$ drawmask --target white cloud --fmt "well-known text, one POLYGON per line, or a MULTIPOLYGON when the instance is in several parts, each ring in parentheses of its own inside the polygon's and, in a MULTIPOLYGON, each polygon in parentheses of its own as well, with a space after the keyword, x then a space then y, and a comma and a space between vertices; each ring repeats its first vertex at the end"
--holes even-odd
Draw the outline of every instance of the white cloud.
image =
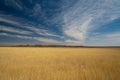
POLYGON ((47 36, 57 37, 61 38, 62 36, 57 35, 48 30, 37 28, 34 26, 27 26, 27 29, 31 30, 36 33, 40 35, 47 36))
MULTIPOLYGON (((53 10, 54 9, 47 9, 49 13, 49 11, 55 12, 56 13, 49 18, 46 17, 45 10, 42 10, 41 5, 37 3, 33 3, 36 5, 34 7, 30 9, 24 6, 22 6, 22 4, 20 1, 16 0, 17 1, 13 0, 13 1, 6 0, 7 2, 11 2, 7 4, 10 6, 12 5, 10 4, 15 4, 11 7, 15 7, 20 9, 25 8, 25 14, 27 14, 31 17, 31 15, 33 15, 32 18, 33 17, 39 20, 45 20, 43 21, 47 24, 45 25, 50 25, 57 24, 62 26, 62 31, 66 38, 64 38, 63 44, 70 44, 74 45, 81 44, 85 44, 85 43, 89 38, 92 39, 89 37, 89 33, 93 31, 99 27, 101 27, 101 26, 111 22, 116 19, 120 18, 120 1, 118 0, 75 0, 61 0, 64 2, 59 6, 64 6, 62 8, 53 10), (63 18, 63 22, 61 21, 63 18)), ((9 15, 1 14, 0 12, 0 21, 3 22, 8 23, 17 27, 26 29, 27 31, 28 32, 22 30, 11 28, 0 28, 5 31, 14 32, 22 34, 28 34, 29 32, 30 31, 41 36, 41 35, 45 37, 55 37, 63 39, 62 38, 62 36, 58 35, 52 31, 48 29, 43 29, 44 27, 40 28, 42 27, 38 25, 36 27, 37 22, 30 22, 30 21, 23 18, 12 16, 14 15, 9 15)), ((97 42, 101 41, 99 42, 109 41, 109 43, 113 41, 115 42, 119 42, 119 35, 116 34, 118 33, 111 34, 106 34, 98 35, 101 37, 92 38, 97 42), (105 39, 102 39, 103 38, 105 39)), ((45 38, 40 38, 32 37, 34 35, 31 35, 31 37, 26 36, 19 36, 21 35, 15 37, 22 38, 31 39, 35 39, 39 41, 47 42, 52 43, 57 43, 57 40, 45 38)), ((56 28, 61 30, 61 27, 58 27, 56 28)), ((0 35, 8 35, 4 33, 0 35)), ((32 4, 32 0, 28 0, 31 2, 32 4)), ((44 3, 43 4, 44 6, 44 3)))
POLYGON ((65 40, 63 44, 66 45, 78 46, 82 46, 83 44, 81 41, 77 40, 73 40, 67 39, 69 40, 65 40))
POLYGON ((99 27, 100 27, 105 24, 109 23, 114 20, 120 18, 120 1, 118 0, 96 0, 98 1, 94 0, 80 0, 76 1, 73 5, 69 5, 69 3, 64 4, 63 6, 64 22, 63 29, 63 33, 69 37, 71 37, 76 40, 80 40, 78 41, 84 43, 89 37, 89 33, 93 31, 99 27), (66 6, 65 11, 64 9, 65 5, 66 6), (68 5, 69 7, 68 9, 67 7, 68 5))
POLYGON ((11 15, 4 15, 0 14, 0 18, 1 16, 0 21, 14 25, 18 27, 20 27, 30 30, 35 33, 40 35, 47 36, 51 36, 61 38, 61 36, 57 35, 56 34, 51 32, 50 30, 43 29, 39 28, 42 26, 34 26, 34 23, 30 22, 23 18, 16 17, 11 15), (30 23, 32 24, 29 24, 30 23))
POLYGON ((0 25, 0 30, 10 32, 21 34, 32 34, 32 32, 23 30, 18 29, 6 26, 4 26, 0 25))
POLYGON ((110 46, 114 45, 112 46, 116 45, 120 45, 120 32, 111 32, 113 33, 108 33, 104 34, 106 33, 102 34, 97 34, 94 36, 90 38, 89 37, 89 42, 85 45, 104 45, 102 46, 106 45, 110 46))
POLYGON ((9 19, 8 17, 8 19, 6 18, 1 17, 0 20, 0 21, 8 23, 15 25, 20 25, 20 23, 9 19))
POLYGON ((14 35, 6 33, 0 33, 0 36, 3 36, 12 37, 24 39, 33 39, 33 37, 26 36, 20 35, 14 35))
POLYGON ((80 24, 82 23, 78 23, 74 22, 64 28, 64 30, 65 34, 75 39, 80 41, 80 42, 85 40, 83 39, 85 39, 88 28, 92 25, 89 24, 91 24, 92 18, 87 19, 84 23, 80 24))
POLYGON ((8 36, 8 34, 6 33, 0 33, 0 36, 8 36))
POLYGON ((13 37, 17 38, 31 40, 35 40, 43 43, 41 43, 41 44, 45 43, 43 44, 59 44, 63 42, 53 39, 47 38, 38 37, 30 36, 16 35, 5 33, 0 33, 0 37, 1 36, 13 37))
POLYGON ((11 0, 5 0, 5 4, 8 6, 22 10, 23 8, 23 7, 22 3, 18 0, 14 0, 10 1, 11 0))
POLYGON ((62 42, 59 41, 54 39, 44 38, 34 38, 37 40, 46 44, 49 44, 47 43, 52 44, 57 44, 58 42, 58 44, 62 42))

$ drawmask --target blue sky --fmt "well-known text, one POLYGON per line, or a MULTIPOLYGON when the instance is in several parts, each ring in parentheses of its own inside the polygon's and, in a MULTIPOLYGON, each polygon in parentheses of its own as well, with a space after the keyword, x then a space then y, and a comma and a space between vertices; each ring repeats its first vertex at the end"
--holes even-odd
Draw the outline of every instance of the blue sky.
POLYGON ((77 45, 106 46, 120 46, 120 0, 0 0, 0 45, 21 44, 34 44, 53 45, 77 45))

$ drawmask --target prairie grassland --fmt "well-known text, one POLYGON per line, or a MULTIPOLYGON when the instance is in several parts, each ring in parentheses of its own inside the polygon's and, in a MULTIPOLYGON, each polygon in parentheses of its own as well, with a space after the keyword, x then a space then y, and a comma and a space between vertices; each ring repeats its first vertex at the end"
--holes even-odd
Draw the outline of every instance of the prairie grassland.
POLYGON ((1 47, 0 50, 0 80, 120 80, 120 48, 33 48, 15 47, 1 47))

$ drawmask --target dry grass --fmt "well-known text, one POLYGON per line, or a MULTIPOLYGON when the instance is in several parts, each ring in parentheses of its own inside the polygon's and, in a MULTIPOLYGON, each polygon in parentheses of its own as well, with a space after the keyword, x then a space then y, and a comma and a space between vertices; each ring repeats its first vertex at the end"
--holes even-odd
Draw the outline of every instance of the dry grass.
POLYGON ((0 80, 120 80, 120 49, 118 48, 27 48, 21 47, 23 48, 13 47, 15 48, 7 47, 1 47, 0 50, 0 80))

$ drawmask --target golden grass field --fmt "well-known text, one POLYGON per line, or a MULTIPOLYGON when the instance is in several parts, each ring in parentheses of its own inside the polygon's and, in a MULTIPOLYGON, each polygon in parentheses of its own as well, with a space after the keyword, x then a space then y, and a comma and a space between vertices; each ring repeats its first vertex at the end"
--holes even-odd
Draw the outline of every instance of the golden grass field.
POLYGON ((1 47, 0 50, 0 80, 120 80, 120 48, 49 48, 45 47, 43 48, 25 47, 1 47))

